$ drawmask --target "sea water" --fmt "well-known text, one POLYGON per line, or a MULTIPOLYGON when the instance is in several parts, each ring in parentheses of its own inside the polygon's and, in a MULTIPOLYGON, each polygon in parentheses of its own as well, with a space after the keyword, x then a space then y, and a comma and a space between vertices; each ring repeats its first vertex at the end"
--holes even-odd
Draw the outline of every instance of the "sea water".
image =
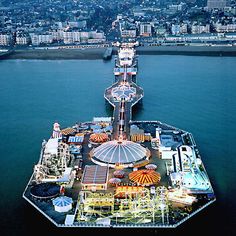
MULTIPOLYGON (((105 103, 103 95, 105 88, 111 85, 114 80, 113 71, 114 61, 90 60, 5 60, 0 62, 0 154, 1 158, 0 171, 1 182, 0 193, 0 217, 1 235, 26 235, 30 233, 39 232, 45 235, 64 235, 69 232, 69 235, 77 235, 86 233, 85 229, 58 229, 22 198, 22 194, 27 183, 38 160, 42 141, 51 135, 53 122, 57 121, 64 127, 70 126, 79 121, 89 121, 95 116, 112 116, 112 109, 105 103)), ((137 82, 144 90, 143 103, 134 109, 133 120, 159 120, 192 133, 199 148, 201 156, 216 194, 217 201, 178 228, 172 231, 148 230, 150 234, 176 233, 187 234, 194 232, 204 233, 209 231, 212 235, 221 232, 225 235, 234 235, 236 204, 235 198, 236 194, 236 150, 235 146, 236 138, 236 57, 173 56, 166 56, 157 55, 147 56, 143 55, 138 58, 139 68, 137 82)), ((126 232, 146 232, 134 229, 126 232)), ((112 231, 106 230, 100 231, 105 234, 112 231)), ((100 232, 95 230, 89 232, 100 232)))

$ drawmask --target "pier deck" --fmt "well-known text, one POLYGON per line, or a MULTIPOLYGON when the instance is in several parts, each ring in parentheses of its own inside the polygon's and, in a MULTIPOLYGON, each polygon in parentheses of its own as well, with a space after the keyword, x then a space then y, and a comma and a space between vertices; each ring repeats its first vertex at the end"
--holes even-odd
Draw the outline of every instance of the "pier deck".
MULTIPOLYGON (((129 122, 131 121, 132 117, 132 107, 136 104, 143 98, 144 94, 144 92, 142 88, 137 85, 134 81, 136 76, 131 74, 127 73, 127 68, 123 67, 123 72, 125 72, 118 76, 116 76, 116 82, 111 86, 105 90, 104 96, 107 101, 114 107, 113 118, 114 118, 113 125, 113 137, 114 139, 118 139, 119 134, 119 125, 121 117, 120 116, 121 113, 124 113, 123 119, 124 121, 124 133, 126 138, 128 139, 130 138, 129 131, 129 122), (124 104, 124 112, 121 111, 122 107, 122 103, 121 100, 113 95, 112 91, 117 88, 122 87, 122 85, 128 85, 129 88, 132 88, 135 93, 130 96, 127 100, 123 98, 124 104)), ((127 97, 132 93, 132 91, 127 90, 124 92, 127 97)))

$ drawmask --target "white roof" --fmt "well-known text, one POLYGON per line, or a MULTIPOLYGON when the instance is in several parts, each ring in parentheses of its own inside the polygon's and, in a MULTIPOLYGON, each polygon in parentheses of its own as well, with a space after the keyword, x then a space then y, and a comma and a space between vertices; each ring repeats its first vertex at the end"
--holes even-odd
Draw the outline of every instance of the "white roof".
POLYGON ((75 215, 71 215, 67 214, 66 217, 65 221, 65 225, 73 225, 75 217, 75 215))
POLYGON ((58 138, 52 138, 54 139, 49 139, 45 147, 45 151, 43 152, 53 154, 57 154, 58 144, 58 138))
POLYGON ((177 172, 174 172, 170 174, 171 179, 174 180, 181 180, 182 178, 182 177, 181 173, 177 172))
POLYGON ((111 119, 113 118, 109 117, 94 117, 93 120, 95 122, 111 122, 111 119))
POLYGON ((144 158, 147 154, 147 150, 139 144, 131 141, 125 140, 121 141, 123 142, 119 142, 116 140, 112 140, 114 141, 109 141, 105 143, 101 144, 101 145, 94 149, 94 156, 99 160, 106 163, 114 163, 112 164, 119 163, 124 163, 122 164, 136 162, 144 158))
POLYGON ((59 182, 69 182, 70 181, 71 173, 73 168, 69 167, 67 167, 63 173, 63 176, 55 181, 59 182))
POLYGON ((109 226, 111 222, 111 219, 107 217, 108 218, 99 218, 96 220, 96 224, 101 224, 105 226, 109 226))

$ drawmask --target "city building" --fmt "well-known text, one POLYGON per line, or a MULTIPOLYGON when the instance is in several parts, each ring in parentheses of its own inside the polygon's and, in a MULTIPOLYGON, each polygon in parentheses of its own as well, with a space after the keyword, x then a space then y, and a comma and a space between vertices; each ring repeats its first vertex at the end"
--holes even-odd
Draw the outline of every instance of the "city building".
POLYGON ((12 42, 12 35, 10 34, 4 33, 0 33, 0 45, 2 46, 6 46, 11 44, 12 42))
POLYGON ((105 39, 105 37, 104 32, 92 31, 91 31, 88 33, 88 37, 91 39, 105 39))
POLYGON ((236 24, 228 24, 224 25, 220 24, 216 24, 215 27, 216 32, 221 33, 232 32, 236 32, 236 24))
POLYGON ((65 44, 71 44, 76 42, 80 42, 81 34, 81 32, 77 31, 65 31, 67 32, 63 32, 63 40, 65 44))
POLYGON ((52 37, 53 37, 53 41, 62 41, 64 39, 63 34, 64 36, 64 31, 62 29, 59 29, 51 31, 52 37))
POLYGON ((86 43, 88 40, 89 36, 89 32, 85 31, 83 32, 81 32, 81 39, 80 37, 81 42, 86 43))
POLYGON ((72 28, 78 28, 79 25, 77 21, 69 21, 68 23, 67 21, 67 25, 72 28))
POLYGON ((135 17, 144 17, 145 16, 145 12, 141 9, 137 9, 133 10, 133 13, 135 17))
POLYGON ((78 28, 80 29, 88 27, 87 26, 87 21, 86 20, 82 20, 77 22, 78 24, 78 28))
POLYGON ((53 38, 52 34, 33 34, 32 33, 31 38, 32 45, 49 44, 51 44, 53 42, 53 38))
POLYGON ((152 36, 152 28, 151 24, 147 23, 141 23, 140 26, 140 36, 142 36, 147 37, 152 36))
POLYGON ((119 21, 119 26, 121 37, 127 38, 131 37, 130 38, 136 37, 137 35, 136 25, 133 23, 128 21, 122 20, 119 21))
POLYGON ((181 24, 180 27, 180 33, 183 34, 187 34, 188 32, 188 28, 187 24, 181 24))
POLYGON ((173 14, 174 14, 179 11, 182 11, 183 10, 183 6, 185 6, 185 4, 183 3, 179 4, 174 5, 174 4, 168 6, 168 13, 173 14))
POLYGON ((154 26, 154 31, 157 36, 162 36, 166 34, 167 32, 167 30, 165 26, 163 25, 156 25, 158 26, 154 26))
POLYGON ((121 37, 128 38, 135 38, 137 34, 137 33, 136 29, 123 29, 125 30, 121 30, 121 37))
POLYGON ((226 7, 227 0, 208 0, 207 3, 207 8, 211 10, 214 9, 224 9, 224 7, 226 7))
POLYGON ((187 32, 187 24, 172 24, 171 29, 172 36, 173 35, 186 34, 187 32))
POLYGON ((104 32, 92 31, 82 31, 84 32, 76 31, 65 31, 67 32, 63 32, 63 40, 65 44, 80 43, 78 42, 87 43, 100 43, 105 41, 106 39, 104 32))
POLYGON ((180 33, 180 25, 178 24, 172 24, 171 29, 172 36, 173 35, 179 35, 180 33))
POLYGON ((191 30, 192 34, 197 34, 206 33, 210 33, 210 26, 209 24, 203 25, 193 24, 191 30))
POLYGON ((28 34, 24 33, 17 33, 16 36, 16 44, 19 45, 25 45, 29 44, 30 40, 30 38, 28 34))

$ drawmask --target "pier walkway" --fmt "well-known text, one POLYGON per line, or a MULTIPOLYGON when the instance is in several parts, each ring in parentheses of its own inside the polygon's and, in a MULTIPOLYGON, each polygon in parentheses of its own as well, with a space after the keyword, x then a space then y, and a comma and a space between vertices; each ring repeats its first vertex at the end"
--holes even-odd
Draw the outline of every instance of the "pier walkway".
POLYGON ((113 118, 113 138, 118 139, 121 135, 125 139, 130 139, 130 132, 129 123, 132 117, 132 107, 140 101, 144 95, 143 89, 134 83, 136 75, 126 72, 136 66, 136 61, 132 66, 127 68, 126 66, 122 67, 120 75, 116 76, 116 82, 111 86, 106 89, 104 95, 105 99, 114 107, 113 118))

